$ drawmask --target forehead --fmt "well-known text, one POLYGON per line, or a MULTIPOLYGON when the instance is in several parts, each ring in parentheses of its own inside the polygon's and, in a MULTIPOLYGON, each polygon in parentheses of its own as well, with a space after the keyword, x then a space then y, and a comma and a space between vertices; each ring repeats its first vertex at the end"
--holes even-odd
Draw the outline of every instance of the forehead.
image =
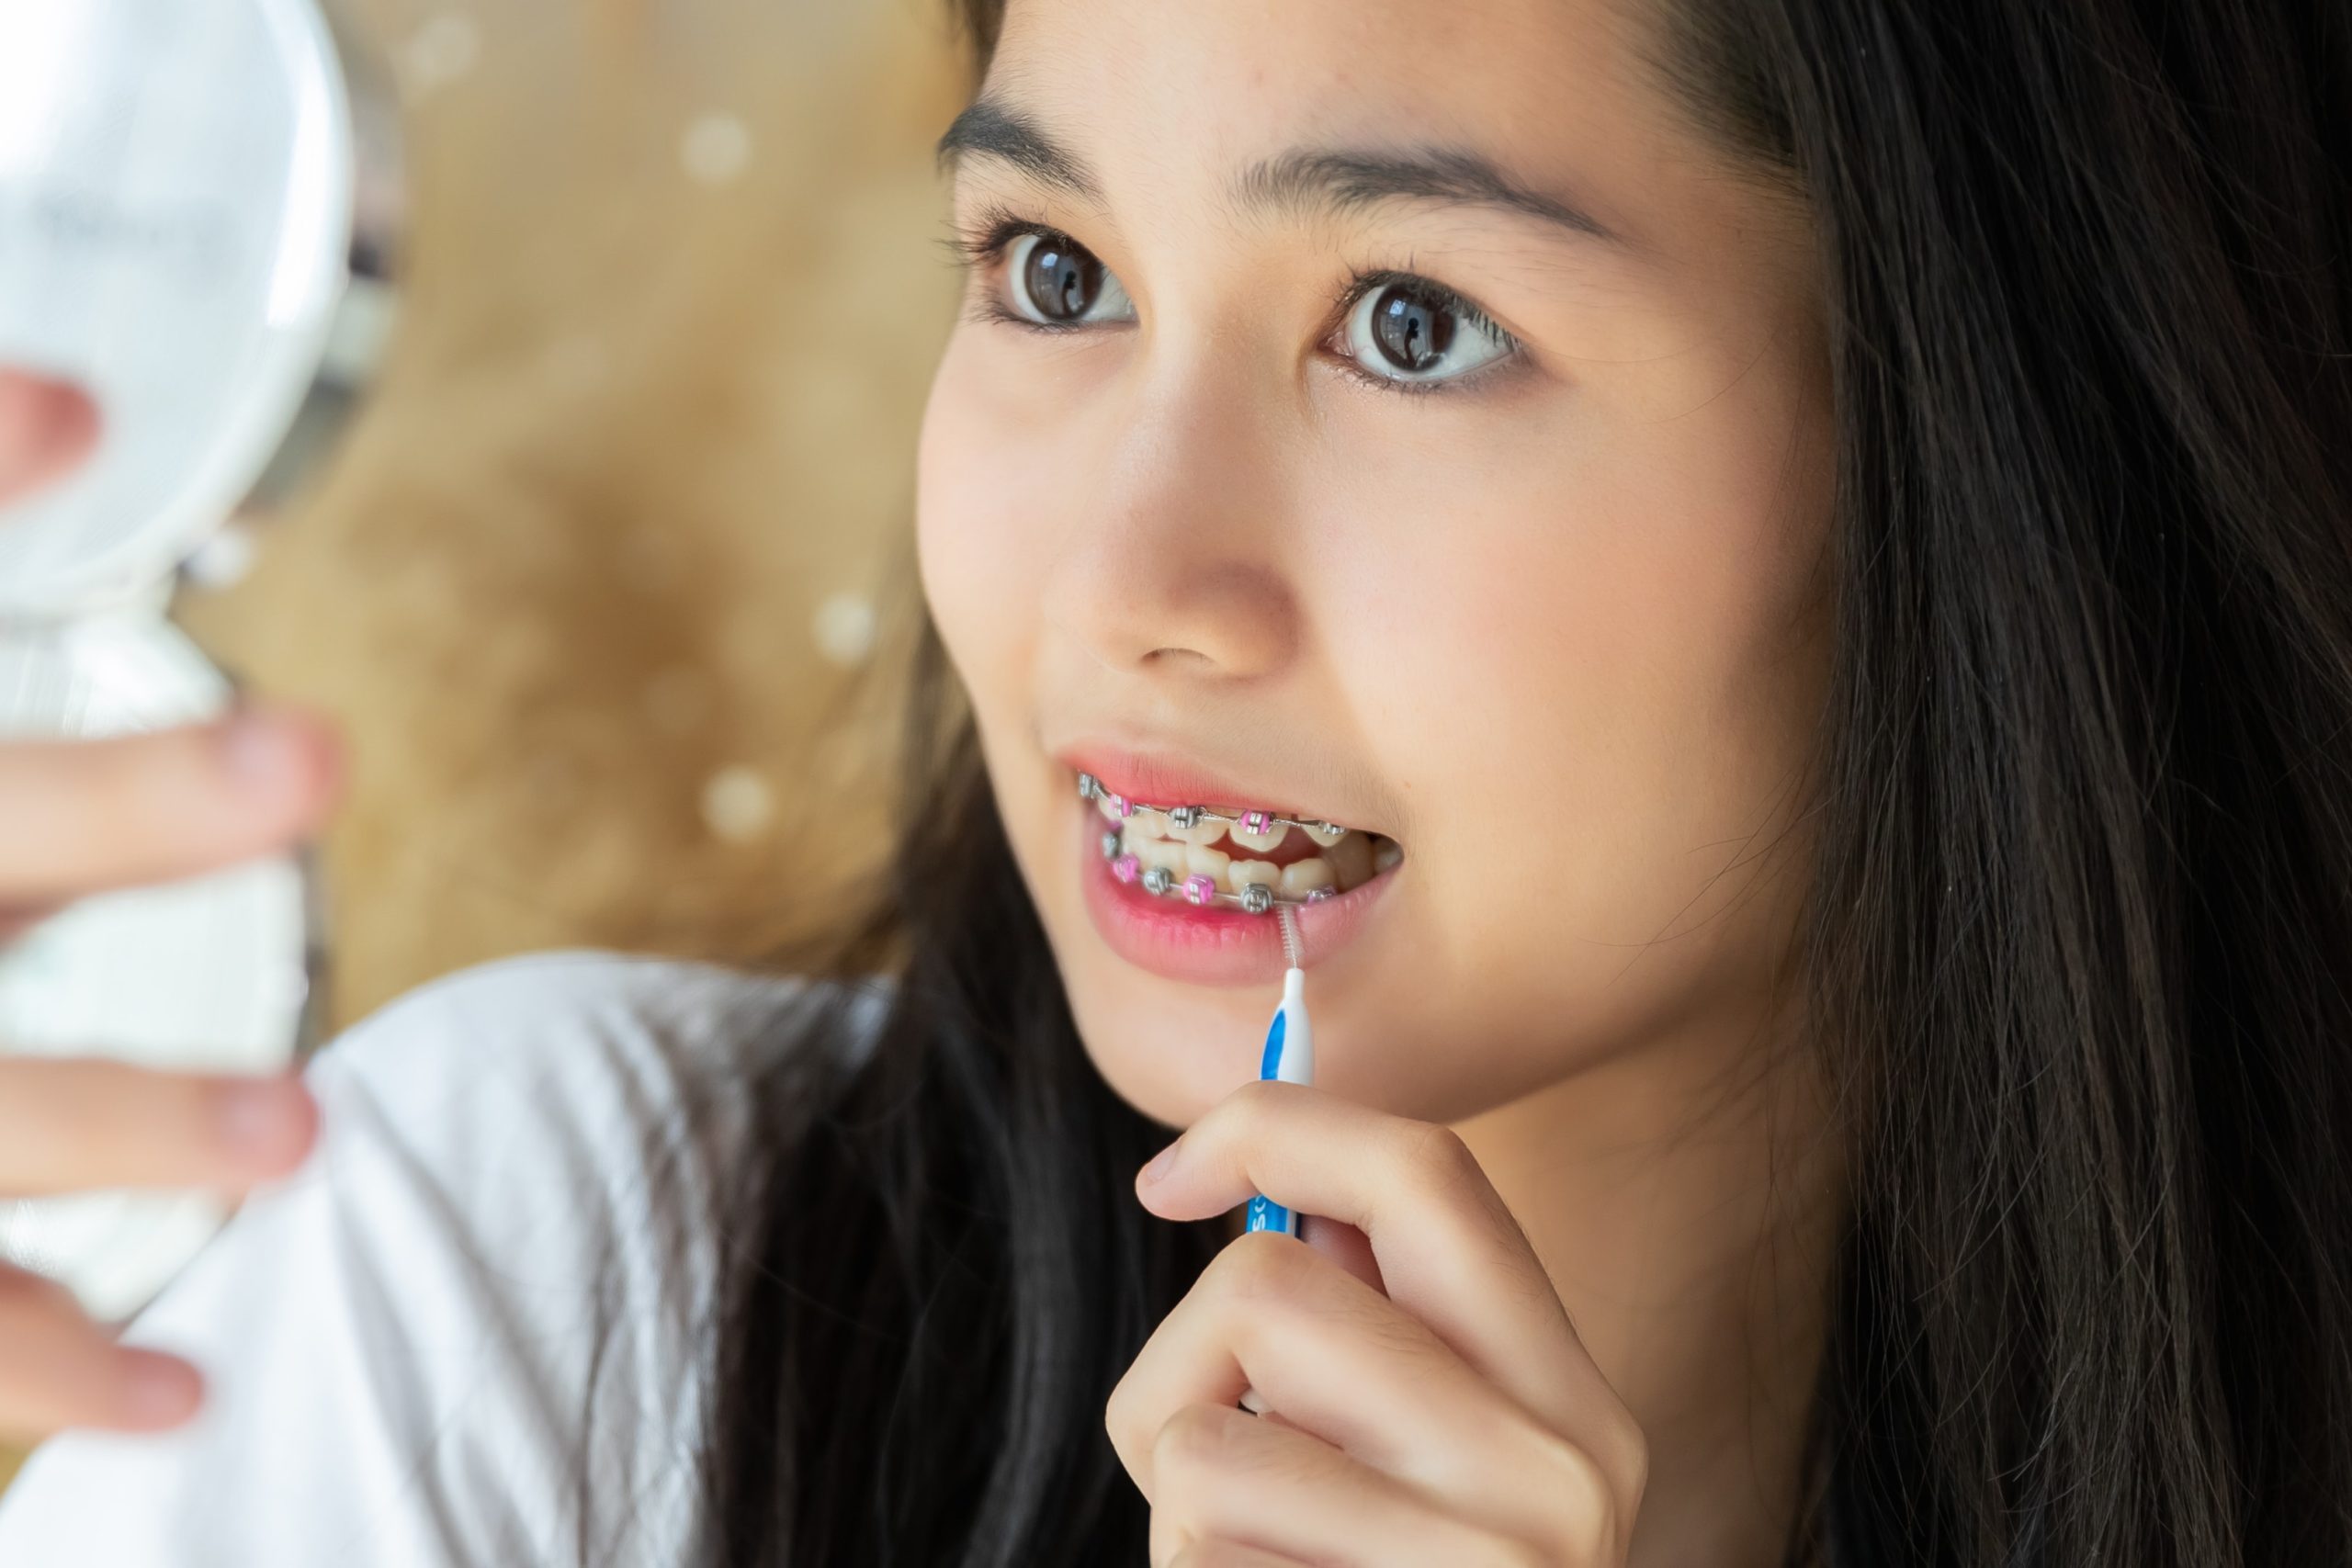
POLYGON ((1715 159, 1664 90, 1649 60, 1658 47, 1647 17, 1602 0, 1011 0, 985 96, 1033 117, 1049 136, 1100 173, 1109 204, 1199 202, 1198 215, 1233 219, 1250 174, 1301 148, 1373 150, 1408 146, 1459 152, 1504 173, 1520 187, 1587 214, 1632 243, 1663 239, 1674 227, 1673 187, 1715 159))

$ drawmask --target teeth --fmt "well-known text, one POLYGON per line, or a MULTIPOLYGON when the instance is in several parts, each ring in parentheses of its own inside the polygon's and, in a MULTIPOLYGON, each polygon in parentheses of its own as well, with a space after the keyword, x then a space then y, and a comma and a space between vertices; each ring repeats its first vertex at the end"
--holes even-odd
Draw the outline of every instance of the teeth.
POLYGON ((1230 829, 1230 837, 1235 843, 1245 848, 1263 852, 1273 851, 1283 842, 1288 831, 1287 825, 1281 822, 1272 822, 1265 832, 1252 832, 1246 829, 1237 821, 1230 829))
POLYGON ((1164 813, 1152 813, 1162 823, 1160 830, 1170 837, 1193 845, 1214 845, 1226 836, 1227 824, 1219 818, 1204 817, 1192 828, 1180 828, 1168 823, 1164 813))
POLYGON ((1336 885, 1334 868, 1324 859, 1312 857, 1282 867, 1280 873, 1280 890, 1285 895, 1300 897, 1317 887, 1329 888, 1336 885))
POLYGON ((1130 832, 1124 838, 1126 852, 1135 855, 1143 868, 1163 867, 1180 877, 1187 873, 1187 855, 1191 848, 1176 841, 1130 832))
POLYGON ((1180 845, 1183 861, 1182 871, 1188 876, 1204 874, 1216 883, 1219 891, 1233 892, 1226 875, 1232 857, 1224 852, 1194 844, 1180 845))
MULTIPOLYGON (((1200 807, 1184 807, 1172 821, 1169 811, 1127 803, 1105 788, 1095 796, 1095 807, 1105 820, 1117 825, 1113 851, 1135 856, 1136 872, 1166 871, 1173 886, 1192 877, 1205 877, 1219 894, 1236 895, 1260 886, 1291 898, 1349 892, 1402 863, 1402 849, 1391 840, 1318 820, 1295 824, 1324 853, 1279 867, 1266 860, 1235 857, 1242 852, 1271 853, 1282 847, 1293 824, 1269 821, 1262 831, 1252 831, 1237 822, 1202 815, 1190 826, 1176 825, 1186 816, 1203 813, 1200 807), (1211 847, 1230 840, 1230 852, 1211 847)), ((1246 819, 1262 819, 1267 815, 1252 811, 1246 819)))
POLYGON ((1234 860, 1227 868, 1227 879, 1232 892, 1239 893, 1244 886, 1255 884, 1277 889, 1281 884, 1281 869, 1270 862, 1251 860, 1234 860))
POLYGON ((1341 892, 1351 891, 1369 880, 1373 874, 1372 851, 1363 834, 1351 833, 1328 849, 1323 857, 1330 863, 1341 892))

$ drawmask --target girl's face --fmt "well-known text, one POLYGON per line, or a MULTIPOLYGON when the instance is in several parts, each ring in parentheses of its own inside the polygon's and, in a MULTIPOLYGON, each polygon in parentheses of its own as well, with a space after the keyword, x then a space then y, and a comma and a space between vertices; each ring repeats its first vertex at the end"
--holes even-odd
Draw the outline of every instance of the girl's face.
POLYGON ((1400 1114, 1454 1122, 1637 1049, 1698 1055, 1751 1026, 1791 934, 1807 853, 1796 792, 1826 681, 1830 393, 1810 234, 1797 209, 1736 173, 1650 73, 1645 22, 1592 0, 1014 0, 979 103, 954 128, 956 226, 987 243, 930 398, 920 452, 919 554, 926 597, 971 698, 999 805, 1091 1055, 1116 1091, 1164 1124, 1183 1124, 1256 1071, 1283 965, 1274 919, 1156 897, 1111 877, 1080 770, 1148 804, 1255 807, 1378 833, 1325 852, 1296 829, 1278 847, 1148 845, 1138 852, 1233 885, 1232 862, 1324 859, 1341 895, 1303 908, 1320 1084, 1400 1114))

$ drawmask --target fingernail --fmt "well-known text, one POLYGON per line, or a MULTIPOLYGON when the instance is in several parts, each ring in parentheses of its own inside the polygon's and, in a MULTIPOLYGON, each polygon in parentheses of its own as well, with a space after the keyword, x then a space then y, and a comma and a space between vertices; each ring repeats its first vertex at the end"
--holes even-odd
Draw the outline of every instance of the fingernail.
POLYGON ((1154 1183, 1165 1178, 1173 1168, 1182 1139, 1167 1145, 1145 1166, 1141 1172, 1141 1180, 1147 1184, 1154 1183))
POLYGON ((132 1349, 124 1402, 129 1419, 141 1424, 174 1422, 193 1412, 201 1400, 201 1381, 193 1368, 176 1358, 153 1351, 132 1349))
POLYGON ((307 740, 299 728, 269 708, 244 706, 232 717, 221 735, 224 752, 231 771, 251 784, 276 785, 292 779, 306 764, 307 740))

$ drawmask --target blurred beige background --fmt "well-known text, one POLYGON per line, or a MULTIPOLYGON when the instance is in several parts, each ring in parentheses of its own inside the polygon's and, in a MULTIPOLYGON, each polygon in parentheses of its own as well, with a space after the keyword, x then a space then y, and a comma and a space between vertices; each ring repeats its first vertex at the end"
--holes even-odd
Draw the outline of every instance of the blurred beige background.
POLYGON ((753 951, 823 901, 822 887, 870 854, 876 821, 862 777, 876 709, 858 677, 909 614, 912 447, 929 372, 955 306, 930 144, 958 105, 963 80, 940 0, 352 0, 401 85, 414 213, 401 323, 383 383, 320 492, 264 534, 252 576, 222 592, 183 595, 182 623, 258 688, 318 704, 344 718, 357 786, 332 839, 339 1022, 447 968, 518 949, 585 942, 727 955, 753 951))
POLYGON ((727 958, 751 957, 813 917, 877 852, 876 741, 887 739, 893 660, 910 624, 912 450, 927 378, 956 305, 930 150, 967 85, 942 0, 348 0, 400 85, 412 209, 400 329, 377 391, 317 489, 258 532, 250 573, 226 587, 182 592, 182 624, 254 686, 338 715, 351 746, 354 789, 324 847, 331 888, 336 1025, 449 968, 526 948, 584 942, 727 958))

